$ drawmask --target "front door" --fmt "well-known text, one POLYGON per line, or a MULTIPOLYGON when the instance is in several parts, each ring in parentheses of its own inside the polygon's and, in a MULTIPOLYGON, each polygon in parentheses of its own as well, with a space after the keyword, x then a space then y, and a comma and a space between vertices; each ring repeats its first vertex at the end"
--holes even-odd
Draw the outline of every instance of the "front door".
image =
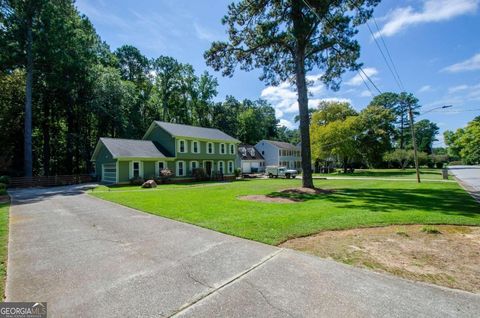
POLYGON ((210 161, 206 161, 205 164, 205 170, 207 175, 210 176, 211 176, 212 170, 212 162, 210 161))

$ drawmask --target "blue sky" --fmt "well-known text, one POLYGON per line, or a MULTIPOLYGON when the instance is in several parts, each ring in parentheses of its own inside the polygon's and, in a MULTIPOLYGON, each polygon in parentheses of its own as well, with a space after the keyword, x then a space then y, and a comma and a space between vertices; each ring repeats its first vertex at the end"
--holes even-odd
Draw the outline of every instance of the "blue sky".
MULTIPOLYGON (((480 32, 480 0, 384 0, 377 8, 374 13, 380 32, 371 20, 370 26, 380 42, 379 33, 383 36, 401 79, 407 91, 414 93, 420 100, 424 111, 446 104, 454 106, 449 109, 432 111, 419 118, 427 118, 437 123, 442 131, 465 126, 467 122, 480 114, 480 42, 478 37, 480 32)), ((285 126, 294 127, 293 118, 297 113, 295 93, 288 84, 284 83, 277 87, 268 87, 258 79, 259 73, 237 71, 233 78, 225 78, 205 65, 203 54, 212 41, 225 39, 225 28, 220 22, 231 0, 143 0, 139 1, 123 0, 77 0, 78 10, 89 17, 101 37, 114 49, 124 44, 134 45, 150 58, 166 55, 171 56, 184 63, 191 63, 198 74, 206 70, 218 77, 219 85, 218 101, 231 94, 239 99, 247 98, 256 99, 261 97, 269 100, 276 109, 277 116, 285 126)), ((381 91, 400 91, 367 27, 362 25, 358 38, 362 48, 360 61, 364 63, 364 69, 381 91)), ((366 106, 372 97, 362 81, 356 73, 345 73, 340 92, 328 91, 321 83, 315 82, 311 89, 311 106, 315 106, 320 99, 347 99, 358 111, 366 106)), ((437 147, 443 144, 442 136, 438 135, 437 147)), ((309 76, 313 81, 319 73, 314 71, 309 76)))

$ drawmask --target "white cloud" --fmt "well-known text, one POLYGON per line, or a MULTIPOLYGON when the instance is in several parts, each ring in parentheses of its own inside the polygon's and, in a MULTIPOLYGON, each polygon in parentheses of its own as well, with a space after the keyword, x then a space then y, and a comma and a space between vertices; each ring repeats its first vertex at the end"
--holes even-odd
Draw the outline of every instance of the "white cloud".
MULTIPOLYGON (((279 86, 269 86, 263 89, 261 93, 261 98, 263 98, 270 102, 274 107, 278 118, 282 117, 286 114, 298 113, 297 93, 290 83, 286 82, 282 82, 279 86)), ((311 84, 307 90, 314 96, 323 93, 325 89, 323 84, 319 81, 320 75, 309 75, 306 80, 311 81, 311 84)), ((316 107, 319 100, 315 98, 309 98, 309 107, 316 107)))
POLYGON ((470 87, 467 85, 459 85, 457 86, 451 87, 448 89, 448 93, 451 94, 466 90, 470 87))
POLYGON ((449 66, 443 69, 442 71, 453 73, 455 73, 465 71, 471 71, 480 70, 480 52, 472 57, 466 60, 449 66))
MULTIPOLYGON (((362 85, 363 81, 362 77, 366 80, 365 76, 363 73, 359 73, 353 77, 345 83, 346 85, 353 86, 357 86, 362 85)), ((373 80, 378 73, 378 71, 376 68, 370 67, 366 67, 368 68, 364 68, 363 71, 369 77, 373 80)))
POLYGON ((388 21, 379 32, 375 33, 375 38, 381 35, 386 36, 391 36, 411 26, 424 23, 446 21, 458 16, 475 12, 478 8, 479 0, 424 0, 421 10, 416 10, 410 6, 395 9, 388 14, 383 19, 388 21))
POLYGON ((372 97, 372 93, 368 90, 364 90, 360 93, 360 97, 372 97))
POLYGON ((220 39, 214 33, 201 25, 195 22, 194 21, 193 25, 197 37, 201 40, 205 40, 209 42, 210 42, 220 39))
POLYGON ((279 122, 278 126, 284 126, 289 129, 293 129, 296 128, 295 124, 288 120, 284 119, 280 119, 279 122))
POLYGON ((420 93, 422 93, 432 91, 432 89, 431 85, 425 85, 421 87, 418 91, 420 93))

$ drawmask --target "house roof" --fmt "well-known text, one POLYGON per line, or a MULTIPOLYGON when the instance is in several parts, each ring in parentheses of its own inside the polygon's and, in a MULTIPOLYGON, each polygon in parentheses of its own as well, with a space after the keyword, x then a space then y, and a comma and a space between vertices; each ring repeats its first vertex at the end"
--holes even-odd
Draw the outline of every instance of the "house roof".
POLYGON ((153 141, 147 140, 122 139, 116 138, 107 138, 103 137, 105 138, 100 138, 100 142, 102 142, 112 155, 115 158, 167 158, 155 145, 153 141))
POLYGON ((247 144, 239 144, 238 147, 238 154, 241 160, 264 160, 264 158, 261 154, 254 146, 247 144), (242 152, 241 149, 244 148, 247 150, 244 152, 242 152), (251 153, 252 148, 254 150, 254 154, 252 157, 252 151, 251 153))
POLYGON ((292 150, 300 150, 300 148, 299 147, 292 144, 286 142, 276 141, 269 140, 265 140, 265 141, 270 143, 275 146, 281 149, 292 150))
POLYGON ((207 128, 195 126, 180 124, 157 121, 153 122, 173 136, 178 137, 196 138, 203 139, 208 139, 228 142, 239 143, 240 141, 233 137, 225 133, 218 129, 212 128, 207 128))

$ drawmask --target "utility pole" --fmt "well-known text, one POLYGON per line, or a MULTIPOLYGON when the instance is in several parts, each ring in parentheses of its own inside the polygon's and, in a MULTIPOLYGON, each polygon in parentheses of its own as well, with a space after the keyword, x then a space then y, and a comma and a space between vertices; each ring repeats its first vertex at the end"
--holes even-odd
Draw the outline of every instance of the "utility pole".
POLYGON ((417 183, 421 183, 420 176, 419 167, 417 149, 417 145, 416 141, 414 123, 413 116, 413 112, 411 106, 411 105, 407 100, 407 105, 409 114, 410 128, 412 137, 412 141, 414 150, 414 155, 415 167, 416 171, 417 183))

